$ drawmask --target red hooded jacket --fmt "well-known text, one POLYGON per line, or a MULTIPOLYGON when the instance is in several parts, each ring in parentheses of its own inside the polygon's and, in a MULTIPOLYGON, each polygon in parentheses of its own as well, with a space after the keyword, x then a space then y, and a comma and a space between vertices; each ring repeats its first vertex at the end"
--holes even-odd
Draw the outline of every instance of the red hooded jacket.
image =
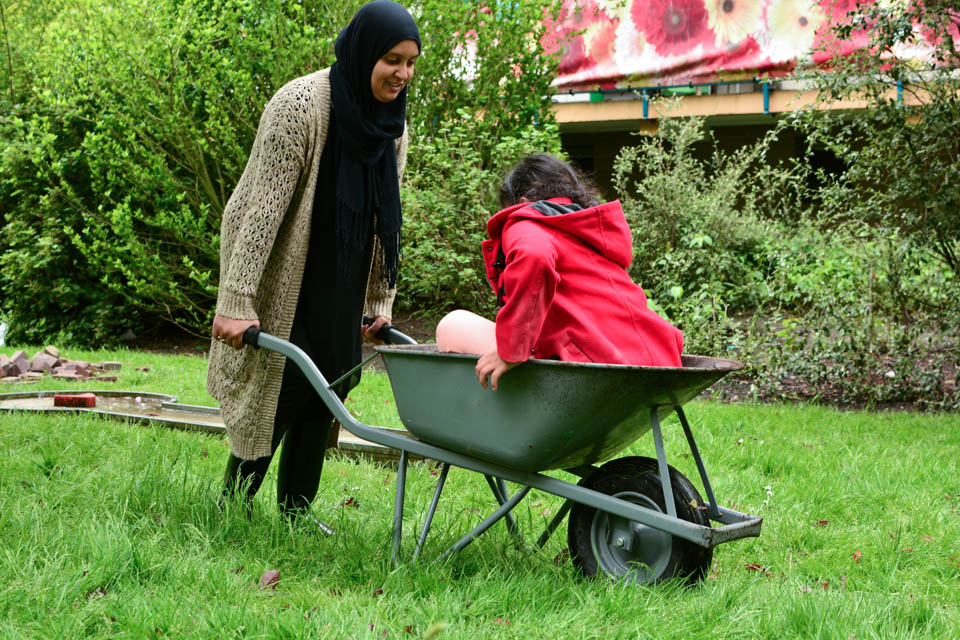
POLYGON ((583 210, 564 197, 533 203, 523 203, 501 210, 487 222, 488 239, 482 245, 488 278, 502 305, 496 319, 497 350, 503 361, 521 362, 531 358, 558 358, 565 361, 680 367, 683 344, 682 333, 648 308, 645 292, 629 277, 627 269, 632 260, 632 237, 618 200, 583 210))

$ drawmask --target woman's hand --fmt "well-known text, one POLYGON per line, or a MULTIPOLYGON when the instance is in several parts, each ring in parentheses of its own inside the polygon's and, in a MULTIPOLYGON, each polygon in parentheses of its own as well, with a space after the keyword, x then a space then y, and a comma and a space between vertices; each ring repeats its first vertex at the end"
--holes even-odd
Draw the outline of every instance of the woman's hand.
POLYGON ((238 350, 243 347, 242 337, 245 331, 251 327, 260 327, 259 320, 242 320, 216 315, 212 327, 212 336, 215 340, 223 342, 238 350))
POLYGON ((494 391, 497 390, 499 378, 505 373, 519 364, 504 361, 498 354, 496 349, 480 358, 476 366, 476 375, 481 384, 485 389, 488 385, 488 376, 490 386, 494 391))
POLYGON ((380 339, 376 337, 376 334, 383 326, 391 324, 390 319, 384 316, 376 316, 371 324, 361 324, 361 331, 364 339, 375 344, 384 344, 380 339))

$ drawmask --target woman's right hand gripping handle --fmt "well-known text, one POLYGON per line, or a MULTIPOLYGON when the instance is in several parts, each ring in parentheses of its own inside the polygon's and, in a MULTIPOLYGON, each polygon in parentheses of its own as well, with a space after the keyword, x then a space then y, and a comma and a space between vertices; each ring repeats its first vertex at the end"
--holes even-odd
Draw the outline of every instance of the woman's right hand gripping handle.
POLYGON ((259 329, 260 324, 258 320, 240 320, 217 315, 214 319, 212 330, 212 335, 214 339, 225 343, 236 349, 242 348, 245 342, 244 337, 244 333, 250 328, 255 328, 259 329))

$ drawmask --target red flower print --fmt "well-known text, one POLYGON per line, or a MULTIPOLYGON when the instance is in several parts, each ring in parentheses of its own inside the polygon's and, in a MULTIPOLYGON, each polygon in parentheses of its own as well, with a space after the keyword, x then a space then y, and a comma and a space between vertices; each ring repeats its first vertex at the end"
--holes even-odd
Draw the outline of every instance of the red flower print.
POLYGON ((633 0, 631 14, 638 31, 644 34, 646 41, 661 55, 678 55, 686 53, 705 40, 709 32, 707 25, 707 13, 702 0, 656 0, 649 2, 633 0))

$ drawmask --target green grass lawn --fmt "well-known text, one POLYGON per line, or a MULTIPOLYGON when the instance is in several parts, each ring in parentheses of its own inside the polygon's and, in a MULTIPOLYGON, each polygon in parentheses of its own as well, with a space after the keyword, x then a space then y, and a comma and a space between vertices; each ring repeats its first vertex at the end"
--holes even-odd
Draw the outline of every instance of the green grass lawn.
MULTIPOLYGON (((956 415, 842 412, 818 407, 735 405, 696 401, 686 407, 720 503, 765 517, 762 537, 717 546, 710 576, 694 589, 672 584, 638 587, 580 578, 564 554, 565 526, 540 553, 516 548, 501 524, 448 562, 433 559, 489 512, 492 501, 482 475, 453 469, 424 556, 418 564, 390 565, 394 470, 333 455, 327 461, 315 512, 340 532, 334 537, 317 536, 306 525, 290 525, 275 512, 273 483, 268 479, 249 518, 229 501, 222 513, 216 505, 228 446, 223 437, 128 424, 89 416, 0 413, 0 638, 838 638, 960 638, 960 432, 956 415), (267 569, 280 571, 276 589, 260 590, 258 580, 267 569)), ((66 352, 67 357, 124 362, 116 388, 169 393, 190 404, 213 404, 204 391, 204 358, 123 352, 66 352)), ((385 374, 368 373, 348 405, 363 422, 398 425, 385 374)), ((436 481, 433 464, 416 462, 409 470, 404 550, 408 559, 436 481)), ((535 491, 518 507, 518 519, 529 540, 535 539, 560 504, 558 499, 535 491)), ((665 424, 672 464, 693 479, 698 476, 676 420, 665 424)), ((0 386, 0 392, 79 387, 48 381, 27 387, 0 386)), ((623 454, 655 456, 649 435, 623 454)))

